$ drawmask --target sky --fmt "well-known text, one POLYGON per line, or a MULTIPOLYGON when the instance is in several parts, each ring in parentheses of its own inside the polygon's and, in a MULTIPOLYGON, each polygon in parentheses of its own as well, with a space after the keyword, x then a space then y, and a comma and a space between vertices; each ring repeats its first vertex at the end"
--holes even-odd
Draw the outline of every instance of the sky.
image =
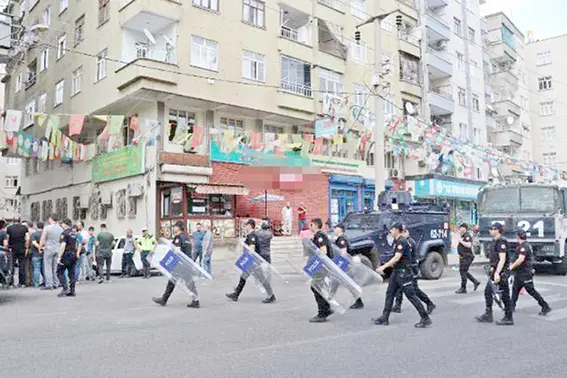
POLYGON ((536 39, 541 39, 563 34, 567 34, 567 24, 566 20, 567 10, 567 0, 486 0, 486 4, 481 5, 481 14, 484 15, 501 11, 506 14, 525 36, 529 30, 532 30, 536 39))

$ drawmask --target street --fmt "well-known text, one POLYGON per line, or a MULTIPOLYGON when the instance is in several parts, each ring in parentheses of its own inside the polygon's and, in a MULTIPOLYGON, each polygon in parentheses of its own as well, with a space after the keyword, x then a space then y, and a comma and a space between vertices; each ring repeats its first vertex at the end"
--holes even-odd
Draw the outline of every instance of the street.
MULTIPOLYGON (((418 320, 417 313, 405 298, 402 314, 391 314, 389 327, 371 325, 370 319, 381 313, 386 285, 366 288, 366 308, 332 316, 326 324, 311 324, 307 320, 316 313, 316 306, 305 275, 290 275, 288 284, 278 283, 273 286, 278 300, 275 304, 261 304, 262 295, 250 281, 236 304, 224 296, 238 281, 237 270, 226 263, 214 267, 214 281, 201 285, 201 309, 188 309, 189 297, 178 288, 165 308, 153 304, 150 297, 161 295, 165 286, 165 277, 154 277, 150 280, 114 278, 111 284, 80 283, 77 287, 77 297, 58 299, 56 293, 27 289, 0 291, 0 375, 4 377, 45 377, 68 376, 95 377, 314 377, 482 377, 564 377, 567 366, 563 352, 567 333, 567 280, 563 277, 540 275, 535 278, 536 286, 554 310, 546 317, 539 317, 537 303, 526 294, 519 298, 514 327, 499 327, 493 324, 479 324, 473 318, 484 311, 482 285, 477 292, 464 295, 453 294, 459 284, 458 272, 450 269, 440 281, 420 281, 420 286, 437 304, 432 327, 422 330, 412 327, 418 320)), ((481 267, 476 266, 472 273, 485 282, 481 267)), ((495 319, 502 316, 495 305, 495 319)))

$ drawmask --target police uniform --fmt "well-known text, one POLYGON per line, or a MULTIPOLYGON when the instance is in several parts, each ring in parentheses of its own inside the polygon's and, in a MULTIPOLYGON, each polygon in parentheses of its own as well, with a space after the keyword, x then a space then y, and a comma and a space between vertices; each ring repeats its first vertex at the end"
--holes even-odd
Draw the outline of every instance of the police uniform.
POLYGON ((551 308, 535 288, 533 281, 533 268, 532 264, 533 258, 533 250, 529 242, 520 240, 521 242, 518 246, 516 252, 516 258, 521 255, 525 256, 523 263, 514 269, 514 278, 512 292, 512 309, 514 309, 518 300, 519 294, 522 288, 525 288, 528 293, 536 300, 541 307, 540 315, 545 315, 551 311, 551 308))
POLYGON ((459 243, 457 248, 459 257, 459 271, 461 279, 461 285, 460 289, 455 292, 458 293, 465 293, 468 291, 466 289, 467 279, 473 282, 475 291, 481 283, 473 277, 471 273, 469 273, 469 269, 474 259, 474 255, 472 245, 473 240, 469 232, 465 232, 461 237, 463 242, 471 243, 471 247, 467 247, 460 243, 459 243))
POLYGON ((345 235, 341 235, 337 237, 335 241, 335 244, 340 250, 345 249, 346 249, 348 254, 350 255, 354 255, 354 254, 350 246, 350 244, 348 240, 345 235))
POLYGON ((139 246, 140 248, 141 258, 143 265, 143 272, 144 278, 151 278, 151 269, 150 262, 148 259, 149 254, 154 250, 156 241, 153 235, 142 236, 138 240, 139 246))
POLYGON ((412 268, 411 247, 407 240, 402 235, 394 241, 393 249, 396 255, 401 253, 401 258, 397 261, 393 267, 393 273, 389 280, 383 312, 382 316, 374 320, 374 324, 382 324, 387 325, 389 322, 389 316, 392 310, 395 294, 400 288, 408 299, 416 309, 421 317, 421 321, 414 326, 421 328, 431 324, 429 316, 416 294, 414 279, 412 268))
MULTIPOLYGON (((358 255, 355 251, 353 251, 351 247, 347 237, 345 235, 341 235, 336 238, 335 243, 336 247, 340 250, 346 249, 347 253, 352 256, 358 255)), ((361 298, 357 297, 356 302, 349 307, 352 309, 360 309, 364 308, 364 304, 361 298)), ((336 292, 340 284, 337 280, 332 283, 331 292, 333 296, 336 292)))
MULTIPOLYGON (((309 321, 314 322, 325 322, 327 317, 333 314, 333 312, 329 304, 324 297, 319 294, 312 286, 311 289, 315 297, 318 309, 318 314, 309 321)), ((327 255, 330 259, 334 259, 333 250, 330 242, 328 237, 322 230, 318 230, 314 235, 312 241, 318 248, 325 246, 327 251, 327 255)))
POLYGON ((77 247, 77 235, 71 228, 67 228, 61 233, 60 240, 61 243, 65 243, 65 248, 63 253, 60 258, 60 261, 57 267, 57 276, 63 288, 61 293, 57 296, 63 297, 64 296, 75 296, 75 274, 77 259, 76 251, 77 247), (68 279, 63 278, 66 270, 68 279))

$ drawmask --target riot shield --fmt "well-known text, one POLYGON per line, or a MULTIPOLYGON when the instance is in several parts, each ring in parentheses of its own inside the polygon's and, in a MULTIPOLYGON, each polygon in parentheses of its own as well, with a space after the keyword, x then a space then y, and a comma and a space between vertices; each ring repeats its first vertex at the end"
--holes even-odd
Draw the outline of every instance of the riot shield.
POLYGON ((241 271, 241 277, 244 279, 248 279, 248 277, 252 277, 255 285, 262 293, 268 297, 273 296, 272 283, 272 276, 278 277, 286 283, 288 281, 279 273, 275 267, 268 262, 251 248, 242 241, 241 240, 237 247, 237 252, 241 254, 235 264, 237 268, 241 271))
POLYGON ((153 266, 155 267, 170 280, 174 282, 178 285, 189 295, 194 298, 198 296, 196 290, 195 282, 201 280, 212 280, 211 275, 198 265, 193 260, 183 253, 167 239, 160 238, 150 260, 153 266))
MULTIPOLYGON (((304 240, 304 253, 309 256, 307 263, 304 269, 305 274, 310 278, 311 287, 321 295, 332 307, 337 312, 344 314, 349 307, 362 295, 362 289, 354 280, 345 273, 345 271, 326 255, 318 253, 318 248, 310 241, 304 240)), ((348 269, 344 264, 343 268, 348 269)), ((348 260, 345 259, 342 263, 348 260)))
POLYGON ((372 262, 366 256, 360 255, 353 256, 347 255, 348 256, 337 255, 334 259, 335 264, 340 268, 356 283, 361 287, 368 286, 374 284, 381 284, 383 280, 382 276, 377 273, 372 267, 372 262))

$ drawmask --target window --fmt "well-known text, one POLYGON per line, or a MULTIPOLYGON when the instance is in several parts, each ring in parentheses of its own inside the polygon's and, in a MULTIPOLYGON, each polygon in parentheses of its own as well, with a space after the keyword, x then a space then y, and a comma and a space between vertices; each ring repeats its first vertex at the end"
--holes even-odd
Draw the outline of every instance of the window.
POLYGON ((540 102, 539 104, 539 108, 540 116, 550 116, 554 114, 554 102, 552 101, 547 101, 545 102, 540 102))
POLYGON ((265 67, 264 56, 259 54, 244 50, 243 52, 242 73, 243 78, 264 82, 265 82, 265 67))
POLYGON ((186 140, 186 133, 192 133, 192 125, 196 117, 195 113, 174 109, 169 109, 169 125, 170 127, 168 139, 171 143, 178 138, 186 140), (177 136, 178 129, 180 134, 177 136), (184 135, 181 135, 182 130, 184 135))
POLYGON ((84 37, 85 16, 86 15, 83 15, 77 19, 75 23, 75 45, 76 45, 81 42, 84 38, 84 37))
POLYGON ((136 43, 135 41, 136 56, 138 59, 143 58, 148 58, 149 49, 149 45, 146 43, 137 41, 136 43))
POLYGON ((66 36, 65 34, 60 37, 59 36, 57 47, 57 59, 59 59, 63 57, 65 55, 66 51, 66 36))
POLYGON ((46 50, 42 50, 40 54, 40 59, 39 63, 40 67, 40 72, 41 72, 47 69, 49 64, 49 49, 44 49, 46 50))
POLYGON ((386 117, 394 116, 395 112, 395 99, 394 94, 389 93, 391 94, 386 95, 384 99, 383 100, 383 110, 386 117))
POLYGON ((202 68, 211 70, 218 71, 218 46, 217 42, 196 36, 192 36, 191 59, 191 65, 202 68))
POLYGON ((233 119, 224 117, 220 117, 220 124, 221 128, 230 130, 235 131, 243 131, 244 129, 244 121, 239 119, 233 119))
POLYGON ((352 41, 351 44, 350 52, 351 56, 351 59, 359 63, 366 63, 367 61, 367 50, 366 45, 364 42, 360 41, 356 42, 357 41, 352 41))
POLYGON ((474 44, 476 38, 475 33, 476 35, 475 30, 469 27, 468 30, 468 40, 472 43, 474 44))
POLYGON ((18 92, 23 89, 24 78, 23 77, 23 73, 19 73, 16 78, 15 91, 16 92, 18 92))
POLYGON ((552 87, 551 76, 544 76, 546 77, 542 77, 538 78, 538 85, 539 91, 548 90, 550 90, 552 87))
POLYGON ((36 109, 36 104, 35 100, 32 100, 25 105, 25 110, 23 119, 24 123, 24 127, 33 124, 34 120, 34 116, 36 109))
POLYGON ((458 52, 456 52, 457 64, 458 68, 463 71, 465 70, 464 60, 464 56, 462 53, 458 52))
POLYGON ((72 72, 72 79, 71 86, 72 84, 71 93, 72 96, 78 94, 81 90, 83 71, 82 65, 72 72))
POLYGON ((18 186, 18 176, 5 176, 5 187, 8 188, 17 188, 18 186))
POLYGON ((368 103, 367 99, 369 94, 368 88, 364 85, 358 84, 354 84, 354 92, 353 101, 354 105, 361 107, 365 107, 369 104, 368 103))
POLYGON ((323 93, 339 94, 344 92, 343 77, 341 74, 328 70, 321 68, 319 71, 319 90, 323 93))
POLYGON ((8 165, 18 165, 19 161, 19 159, 14 157, 8 157, 6 158, 5 158, 7 166, 8 165))
POLYGON ((265 27, 265 4, 263 1, 255 0, 244 0, 243 7, 243 21, 250 24, 261 27, 265 27))
POLYGON ((536 58, 536 65, 539 66, 549 64, 551 63, 551 51, 544 51, 546 52, 537 53, 536 58))
POLYGON ((54 102, 54 106, 57 106, 63 103, 64 95, 64 80, 62 80, 57 83, 56 82, 55 93, 54 102))
POLYGON ((302 61, 292 58, 286 56, 282 56, 281 81, 280 86, 283 91, 297 94, 308 97, 312 97, 311 82, 311 65, 302 61))
POLYGON ((543 153, 543 163, 544 165, 553 166, 557 164, 557 154, 555 153, 543 153))
POLYGON ((556 137, 556 131, 554 126, 549 126, 545 127, 542 127, 541 130, 541 139, 544 141, 550 141, 555 139, 556 137))
POLYGON ((458 87, 458 99, 459 105, 464 106, 466 106, 466 94, 465 89, 458 87))
POLYGON ((481 139, 480 141, 481 135, 481 131, 480 129, 475 127, 474 129, 473 127, 473 143, 476 145, 480 145, 481 143, 481 139))
POLYGON ((193 4, 203 8, 209 9, 214 11, 218 11, 219 10, 218 5, 218 0, 192 0, 193 4))
POLYGON ((34 59, 28 66, 27 69, 27 74, 26 89, 30 88, 31 86, 35 84, 36 80, 37 72, 37 60, 34 59))
POLYGON ((38 97, 37 112, 41 114, 43 114, 47 113, 47 93, 45 92, 38 97))
POLYGON ((60 0, 60 5, 59 12, 60 14, 68 8, 68 0, 60 0))
POLYGON ((51 15, 51 7, 49 6, 45 8, 42 14, 42 23, 49 26, 50 25, 51 15))
POLYGON ((351 14, 356 17, 362 20, 366 19, 367 15, 365 9, 365 0, 351 0, 351 14))
POLYGON ((469 137, 468 132, 468 125, 463 123, 460 123, 459 126, 459 139, 462 140, 468 140, 469 137))
POLYGON ((105 49, 97 55, 96 62, 96 73, 95 82, 97 82, 107 77, 107 55, 108 51, 109 50, 105 49))
POLYGON ((481 111, 480 110, 479 96, 475 94, 472 95, 472 100, 473 110, 477 112, 481 111))
POLYGON ((453 18, 453 32, 457 35, 461 37, 462 35, 462 27, 461 20, 457 19, 458 18, 453 18))
POLYGON ((99 26, 106 22, 109 19, 110 15, 110 0, 99 0, 98 11, 98 22, 99 26))

